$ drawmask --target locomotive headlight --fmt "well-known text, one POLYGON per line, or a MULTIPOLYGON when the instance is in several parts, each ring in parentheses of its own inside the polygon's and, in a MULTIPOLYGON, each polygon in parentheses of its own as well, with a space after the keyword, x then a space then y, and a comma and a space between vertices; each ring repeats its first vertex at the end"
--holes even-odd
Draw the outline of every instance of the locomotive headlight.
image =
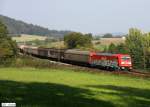
POLYGON ((125 64, 125 62, 121 62, 121 64, 125 64))
POLYGON ((125 69, 125 67, 121 67, 121 69, 125 69))
POLYGON ((131 64, 131 62, 128 62, 128 64, 131 64))

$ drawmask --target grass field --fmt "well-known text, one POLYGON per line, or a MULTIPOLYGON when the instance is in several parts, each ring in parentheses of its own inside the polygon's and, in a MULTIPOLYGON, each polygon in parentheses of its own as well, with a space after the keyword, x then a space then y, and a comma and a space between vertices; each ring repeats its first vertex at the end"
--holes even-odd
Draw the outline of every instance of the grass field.
POLYGON ((100 40, 96 40, 92 42, 94 43, 100 41, 101 45, 106 45, 107 46, 111 44, 112 43, 117 44, 124 43, 125 39, 119 38, 101 38, 100 40))
POLYGON ((116 45, 121 44, 119 43, 124 43, 125 41, 125 39, 121 38, 102 38, 99 40, 94 40, 93 43, 95 49, 102 51, 112 43, 116 45), (96 44, 98 42, 101 44, 96 44))
POLYGON ((15 42, 24 42, 36 40, 45 40, 46 38, 46 37, 34 35, 30 35, 22 34, 21 37, 13 37, 12 39, 17 41, 15 42))
POLYGON ((25 68, 0 68, 0 102, 16 102, 18 107, 22 106, 23 107, 150 107, 150 80, 146 79, 131 77, 120 76, 109 74, 94 74, 83 72, 72 72, 77 70, 63 69, 45 69, 25 68))
POLYGON ((49 48, 51 48, 64 49, 65 48, 64 41, 57 41, 59 42, 55 42, 49 43, 43 47, 49 48))

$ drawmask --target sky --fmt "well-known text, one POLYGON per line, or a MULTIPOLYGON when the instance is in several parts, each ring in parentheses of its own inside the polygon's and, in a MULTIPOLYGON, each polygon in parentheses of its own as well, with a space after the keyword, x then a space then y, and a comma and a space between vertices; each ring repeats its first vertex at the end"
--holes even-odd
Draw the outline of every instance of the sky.
POLYGON ((96 34, 103 33, 113 33, 118 32, 127 33, 129 29, 130 28, 135 27, 143 30, 144 31, 150 31, 150 13, 149 15, 150 8, 149 3, 150 5, 150 0, 0 0, 0 14, 19 20, 49 28, 49 29, 64 30, 69 30, 81 32, 86 33, 92 33, 96 34))

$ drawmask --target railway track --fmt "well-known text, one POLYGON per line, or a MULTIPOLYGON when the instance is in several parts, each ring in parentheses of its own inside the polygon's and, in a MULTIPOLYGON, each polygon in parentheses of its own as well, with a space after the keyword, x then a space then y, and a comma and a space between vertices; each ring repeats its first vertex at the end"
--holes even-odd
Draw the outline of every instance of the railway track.
POLYGON ((134 70, 131 70, 133 71, 128 73, 130 73, 137 76, 149 77, 150 79, 150 73, 142 72, 134 70))
POLYGON ((143 77, 150 78, 150 73, 141 72, 136 70, 128 71, 119 71, 121 70, 115 71, 102 69, 89 67, 90 66, 82 66, 70 64, 67 64, 62 62, 58 62, 52 61, 54 63, 65 66, 71 67, 73 69, 77 69, 89 72, 94 73, 109 73, 119 75, 129 75, 139 77, 143 77))

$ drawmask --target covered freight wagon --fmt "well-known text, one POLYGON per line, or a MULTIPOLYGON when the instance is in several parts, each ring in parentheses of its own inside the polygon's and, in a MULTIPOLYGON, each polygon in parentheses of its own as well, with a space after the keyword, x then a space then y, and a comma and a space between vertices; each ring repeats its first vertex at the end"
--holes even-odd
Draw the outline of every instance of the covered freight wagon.
POLYGON ((48 56, 48 48, 38 48, 38 54, 39 56, 47 58, 48 56))
POLYGON ((64 60, 70 62, 75 62, 81 64, 88 64, 89 66, 90 62, 89 64, 91 52, 89 51, 83 51, 76 49, 69 49, 71 50, 66 50, 64 54, 64 60))
POLYGON ((63 60, 64 58, 64 53, 66 49, 57 49, 49 48, 48 53, 48 57, 52 59, 63 60))

